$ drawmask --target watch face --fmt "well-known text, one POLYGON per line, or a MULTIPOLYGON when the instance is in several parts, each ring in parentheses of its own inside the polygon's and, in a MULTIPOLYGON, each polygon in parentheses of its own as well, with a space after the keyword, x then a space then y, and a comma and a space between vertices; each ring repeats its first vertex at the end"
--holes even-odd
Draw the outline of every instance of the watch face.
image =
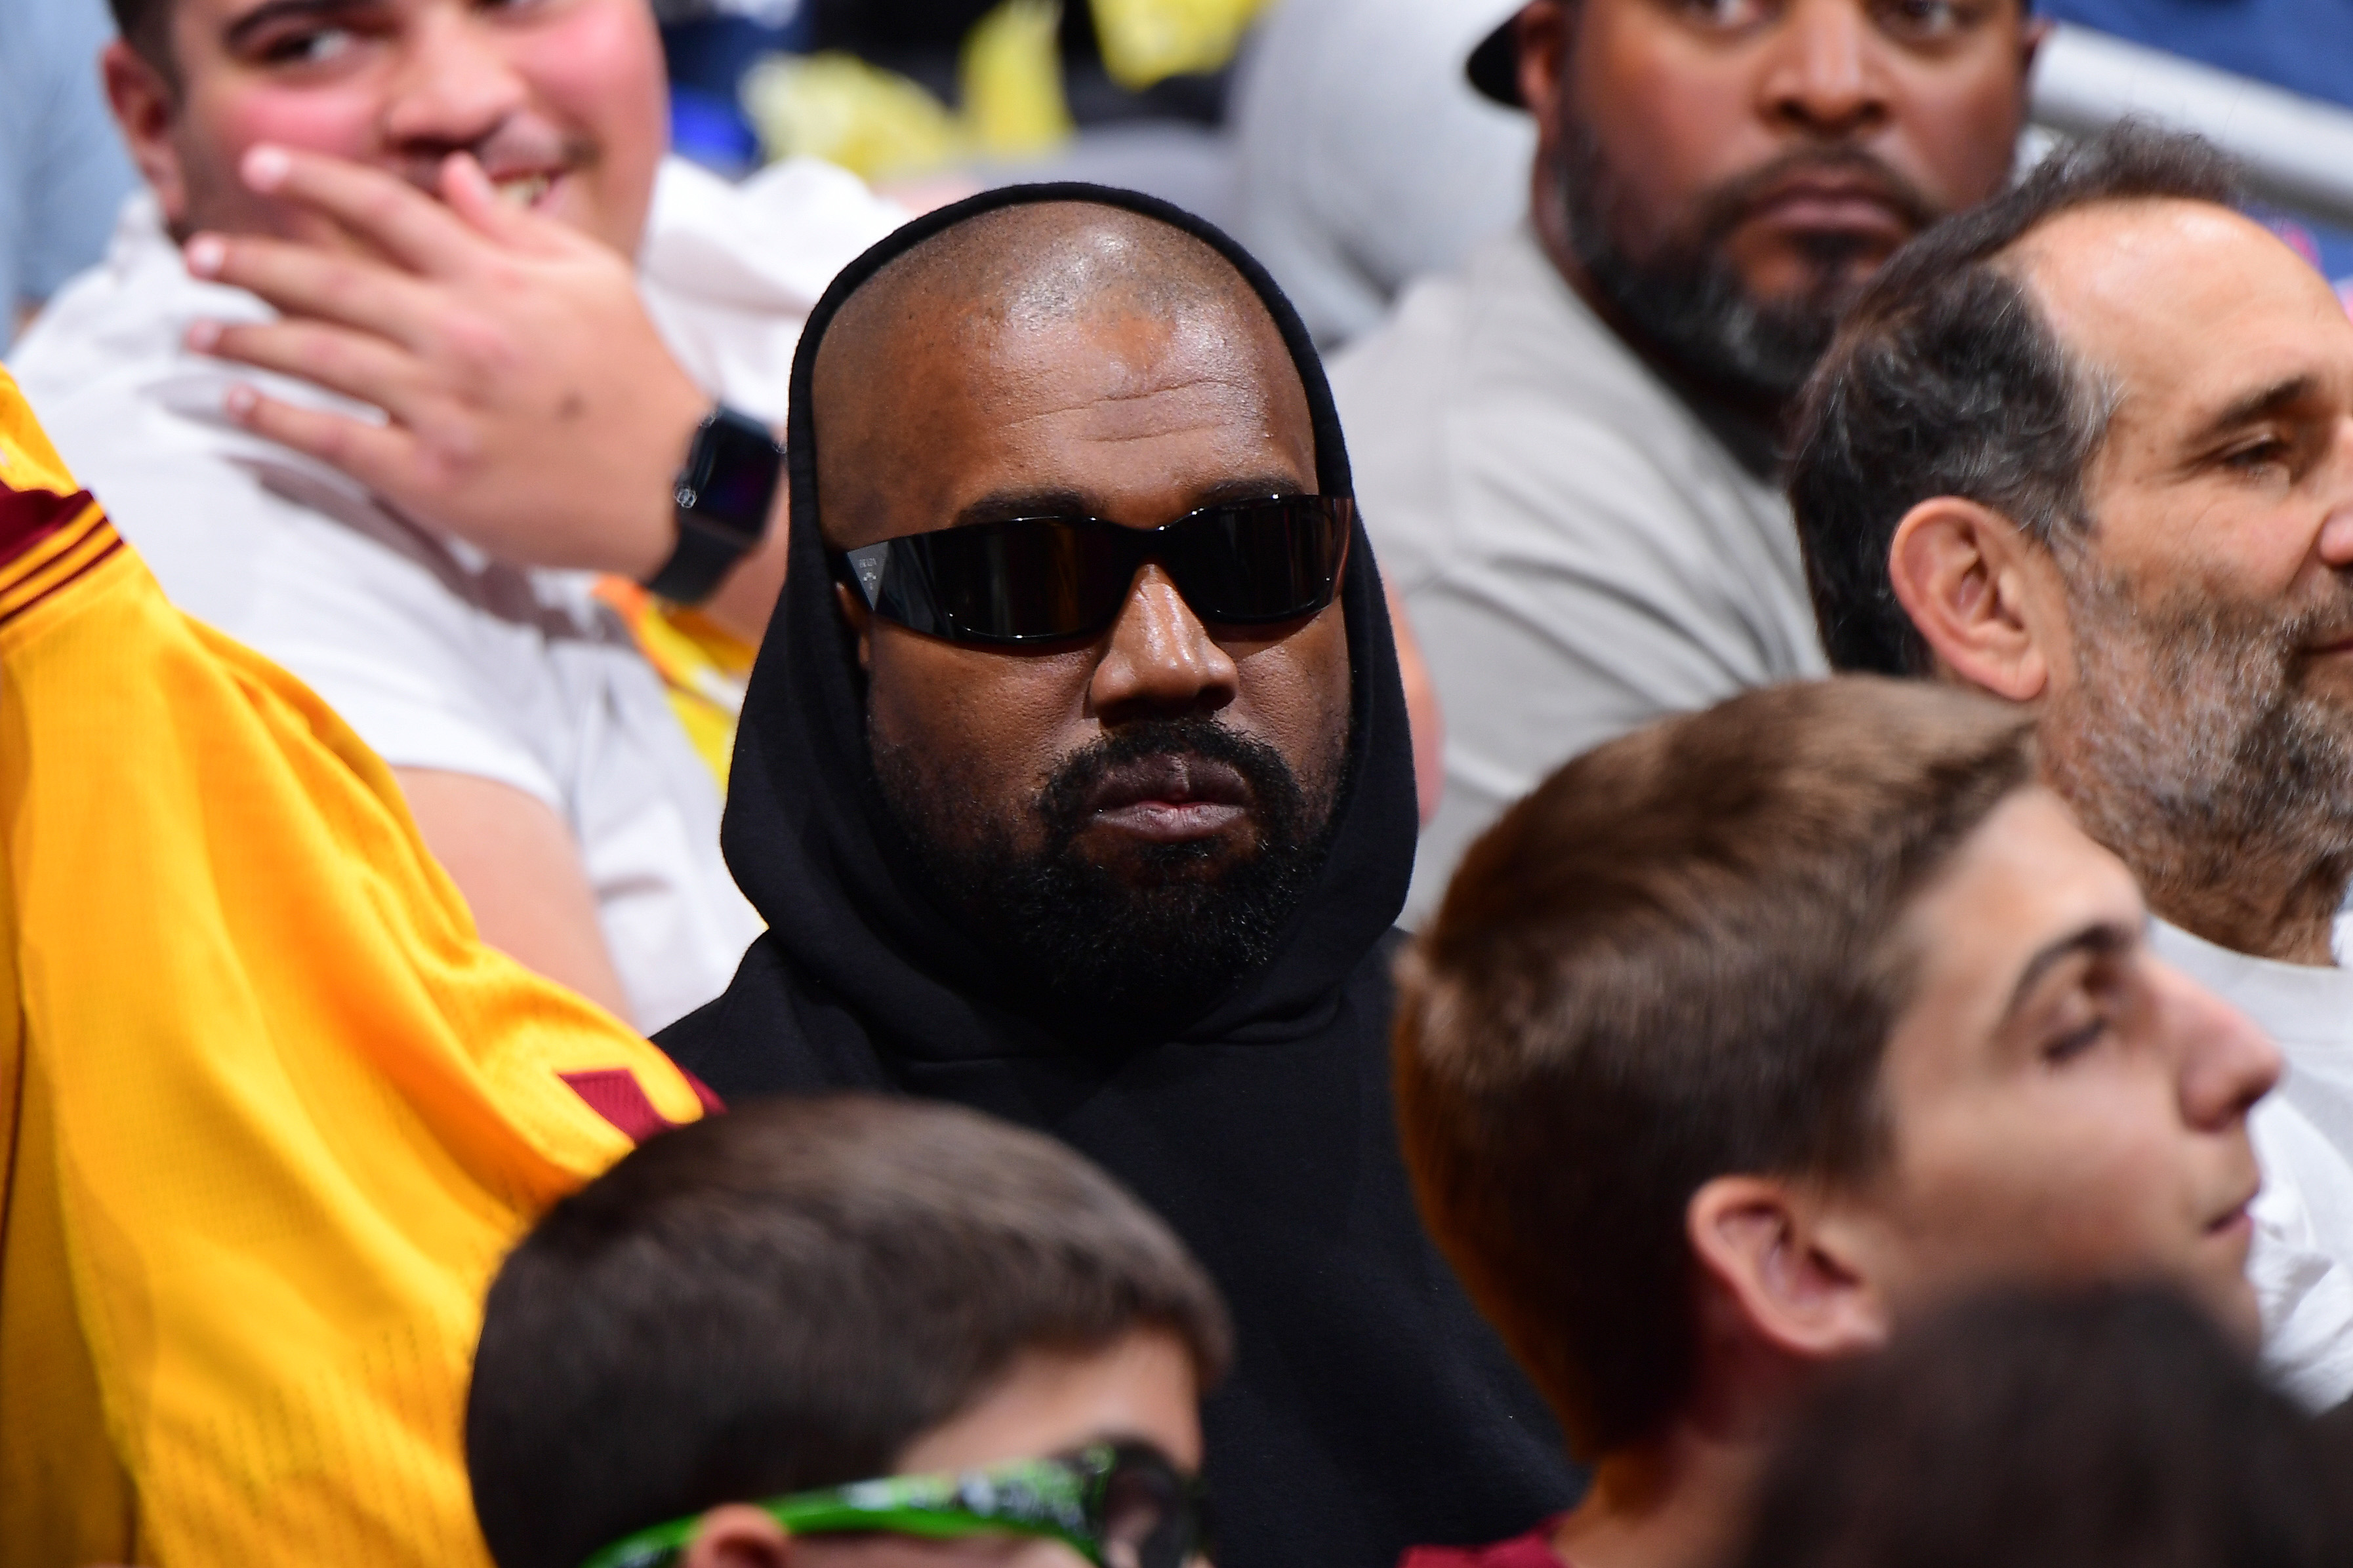
POLYGON ((778 447, 765 430, 742 416, 723 412, 698 432, 691 498, 680 500, 697 520, 755 542, 764 535, 782 460, 778 447))

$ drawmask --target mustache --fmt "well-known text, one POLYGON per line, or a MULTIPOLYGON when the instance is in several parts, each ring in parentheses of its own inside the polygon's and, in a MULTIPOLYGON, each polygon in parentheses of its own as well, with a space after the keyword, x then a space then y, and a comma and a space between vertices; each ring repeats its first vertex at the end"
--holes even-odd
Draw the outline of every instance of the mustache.
POLYGON ((1066 845, 1087 826, 1098 791, 1111 774, 1148 761, 1179 758, 1226 766, 1240 777, 1250 795, 1248 810, 1263 824, 1269 816, 1290 822, 1305 812, 1303 788, 1282 754, 1265 741, 1241 733, 1204 714, 1138 721, 1122 726, 1067 755, 1056 768, 1038 797, 1037 808, 1055 845, 1066 845))
POLYGON ((462 141, 417 141, 402 145, 389 168, 400 178, 429 195, 438 195, 441 165, 453 154, 467 153, 495 178, 501 169, 548 169, 570 172, 587 167, 597 160, 597 145, 591 138, 561 131, 534 120, 510 118, 477 137, 462 141))
POLYGON ((1944 207, 1885 162, 1858 145, 1799 148, 1710 188, 1700 197, 1687 233, 1693 240, 1710 248, 1719 244, 1760 210, 1788 183, 1809 176, 1830 177, 1858 187, 1892 208, 1915 232, 1945 216, 1944 207))

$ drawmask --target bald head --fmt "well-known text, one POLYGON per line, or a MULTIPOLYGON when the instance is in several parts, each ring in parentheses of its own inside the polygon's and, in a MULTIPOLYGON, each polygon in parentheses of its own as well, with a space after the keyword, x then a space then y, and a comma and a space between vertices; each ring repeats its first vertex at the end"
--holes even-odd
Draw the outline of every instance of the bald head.
POLYGON ((1072 201, 998 209, 954 226, 892 260, 843 305, 818 348, 811 391, 823 527, 828 542, 841 547, 1003 514, 1011 499, 1056 502, 1035 510, 1081 511, 1148 526, 1166 517, 1122 517, 1097 479, 1105 468, 1258 494, 1315 488, 1312 426, 1304 389, 1274 321, 1246 280, 1212 247, 1177 228, 1121 209, 1072 201))

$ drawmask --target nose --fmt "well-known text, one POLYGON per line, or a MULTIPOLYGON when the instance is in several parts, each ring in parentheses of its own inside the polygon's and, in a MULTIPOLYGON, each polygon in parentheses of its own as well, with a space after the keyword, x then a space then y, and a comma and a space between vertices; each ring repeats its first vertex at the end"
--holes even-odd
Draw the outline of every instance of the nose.
POLYGON ((475 7, 423 7, 407 36, 387 93, 384 133, 393 147, 431 159, 475 146, 527 102, 527 88, 475 7))
POLYGON ((2327 460, 2328 502, 2317 542, 2317 553, 2327 565, 2338 571, 2353 566, 2353 416, 2339 420, 2327 460))
POLYGON ((1759 112, 1778 128, 1818 140, 1842 141, 1880 128, 1889 113, 1888 86, 1876 37, 1861 0, 1795 0, 1769 45, 1760 82, 1759 112))
POLYGON ((1090 689, 1090 703, 1100 721, 1109 725, 1128 718, 1169 717, 1220 710, 1237 696, 1239 671, 1231 657, 1208 634, 1162 566, 1148 562, 1138 573, 1096 668, 1090 689))
POLYGON ((2199 1131, 2222 1131, 2237 1123, 2277 1082, 2284 1067, 2279 1049, 2263 1031, 2235 1007, 2178 972, 2159 966, 2158 1005, 2166 1010, 2166 1034, 2177 1044, 2181 1107, 2186 1122, 2199 1131))

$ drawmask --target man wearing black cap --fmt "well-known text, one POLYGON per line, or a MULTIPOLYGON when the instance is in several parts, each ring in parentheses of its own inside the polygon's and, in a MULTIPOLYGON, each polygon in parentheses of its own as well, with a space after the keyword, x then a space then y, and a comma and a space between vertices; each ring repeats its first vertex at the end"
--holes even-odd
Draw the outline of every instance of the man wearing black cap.
POLYGON ((1822 671, 1795 536, 1776 472, 1782 413, 1825 344, 1838 310, 1894 247, 1933 218, 2001 188, 2025 110, 2025 72, 2040 31, 2020 0, 1534 0, 1473 52, 1469 74, 1488 96, 1526 107, 1539 129, 1528 220, 1448 276, 1416 287, 1389 322, 1334 366, 1334 388, 1358 451, 1365 516, 1420 640, 1446 720, 1446 793, 1421 846, 1408 921, 1428 914, 1471 838, 1562 760, 1667 712, 1705 706, 1741 689, 1822 671))
POLYGON ((1321 371, 1299 321, 1260 268, 1220 236, 1148 199, 1065 185, 993 193, 911 224, 841 274, 805 329, 791 389, 791 569, 744 712, 723 837, 730 868, 769 924, 726 994, 661 1037, 675 1057, 728 1098, 854 1085, 955 1100, 1055 1133, 1106 1166, 1168 1219, 1216 1277, 1236 1315, 1238 1367, 1204 1413, 1223 1568, 1389 1563, 1409 1542, 1485 1540, 1526 1528, 1576 1492, 1548 1418, 1421 1232, 1397 1150, 1388 1083, 1388 933, 1409 880, 1416 811, 1404 703, 1377 570, 1353 513, 1348 462, 1321 371))

